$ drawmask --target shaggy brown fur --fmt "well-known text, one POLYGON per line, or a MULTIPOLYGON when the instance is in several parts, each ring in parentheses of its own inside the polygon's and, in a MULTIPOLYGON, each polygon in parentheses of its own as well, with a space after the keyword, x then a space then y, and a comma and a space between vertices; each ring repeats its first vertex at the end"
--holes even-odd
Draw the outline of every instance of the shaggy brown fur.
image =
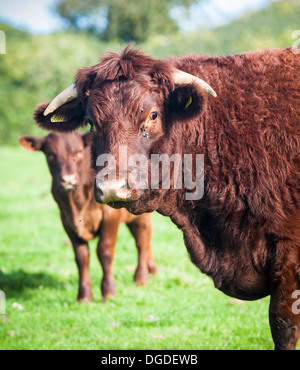
POLYGON ((50 117, 42 116, 47 104, 40 105, 35 112, 35 119, 40 126, 48 130, 69 131, 81 124, 83 120, 91 120, 94 124, 92 149, 94 166, 96 156, 102 153, 111 153, 118 159, 118 147, 127 144, 129 153, 143 153, 149 158, 152 153, 205 154, 205 190, 203 198, 197 201, 185 201, 185 189, 179 190, 143 190, 129 201, 113 206, 123 206, 135 213, 147 212, 156 210, 171 217, 172 221, 183 231, 185 243, 193 262, 205 273, 212 277, 216 287, 231 296, 249 300, 271 295, 270 312, 270 325, 276 349, 295 348, 300 332, 300 316, 292 312, 292 293, 300 288, 300 81, 300 54, 293 53, 292 48, 259 51, 232 56, 211 58, 196 55, 159 62, 128 48, 120 55, 111 54, 103 59, 98 65, 80 70, 76 79, 79 96, 75 101, 64 105, 55 112, 66 116, 66 122, 57 124, 50 122, 50 117), (175 68, 202 78, 211 85, 218 95, 216 99, 198 94, 193 85, 175 87, 171 75, 175 68), (159 112, 159 118, 147 138, 141 132, 152 110, 159 112), (185 109, 186 103, 191 95, 192 103, 185 109))

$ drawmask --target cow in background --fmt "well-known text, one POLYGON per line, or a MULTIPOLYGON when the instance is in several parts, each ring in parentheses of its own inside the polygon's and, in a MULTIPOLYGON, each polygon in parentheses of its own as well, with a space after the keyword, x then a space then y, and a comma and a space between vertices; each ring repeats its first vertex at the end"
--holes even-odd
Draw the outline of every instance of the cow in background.
POLYGON ((92 290, 89 272, 89 254, 88 241, 96 237, 100 237, 97 248, 97 255, 103 270, 103 276, 101 284, 102 297, 104 301, 111 295, 115 295, 116 291, 113 273, 113 261, 118 230, 120 223, 126 223, 135 240, 138 251, 138 264, 134 276, 134 280, 137 285, 145 285, 148 280, 148 272, 156 274, 156 265, 152 253, 151 242, 152 230, 150 213, 146 213, 139 216, 134 216, 125 209, 116 210, 107 205, 96 203, 93 196, 93 189, 94 173, 90 168, 90 145, 91 137, 90 133, 83 134, 75 132, 66 134, 50 134, 43 138, 31 136, 23 136, 19 138, 19 145, 28 151, 41 151, 45 154, 50 172, 52 176, 52 194, 60 210, 62 224, 72 244, 75 254, 75 259, 79 273, 79 284, 77 301, 82 302, 88 302, 92 300, 92 290))

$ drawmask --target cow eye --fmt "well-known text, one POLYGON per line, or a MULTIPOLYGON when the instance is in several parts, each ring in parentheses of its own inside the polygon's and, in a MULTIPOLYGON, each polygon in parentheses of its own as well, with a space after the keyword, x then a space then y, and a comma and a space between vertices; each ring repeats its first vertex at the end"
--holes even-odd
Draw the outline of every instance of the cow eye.
POLYGON ((151 112, 150 115, 150 119, 152 120, 156 120, 158 115, 156 112, 151 112))

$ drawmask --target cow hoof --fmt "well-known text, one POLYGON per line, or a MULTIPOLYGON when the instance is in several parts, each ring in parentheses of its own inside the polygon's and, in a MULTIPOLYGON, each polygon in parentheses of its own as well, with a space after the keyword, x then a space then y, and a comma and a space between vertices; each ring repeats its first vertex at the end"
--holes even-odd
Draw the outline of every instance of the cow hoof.
POLYGON ((148 274, 142 273, 136 273, 134 277, 134 282, 136 286, 146 286, 148 283, 148 274))
POLYGON ((102 300, 104 303, 108 298, 110 296, 115 296, 116 294, 116 290, 115 283, 113 279, 109 279, 105 280, 102 280, 101 286, 102 300))
POLYGON ((116 292, 115 290, 111 292, 109 292, 102 294, 102 302, 105 303, 110 296, 114 296, 112 297, 116 296, 116 292))
POLYGON ((154 261, 150 261, 148 264, 148 270, 150 274, 155 275, 157 274, 157 267, 154 261))
POLYGON ((140 280, 141 281, 136 281, 134 282, 136 286, 146 286, 148 284, 148 280, 145 281, 144 279, 144 281, 140 280))
POLYGON ((81 304, 81 303, 85 304, 83 303, 87 304, 85 303, 91 303, 92 299, 92 297, 81 297, 83 298, 79 298, 78 297, 77 302, 81 304))

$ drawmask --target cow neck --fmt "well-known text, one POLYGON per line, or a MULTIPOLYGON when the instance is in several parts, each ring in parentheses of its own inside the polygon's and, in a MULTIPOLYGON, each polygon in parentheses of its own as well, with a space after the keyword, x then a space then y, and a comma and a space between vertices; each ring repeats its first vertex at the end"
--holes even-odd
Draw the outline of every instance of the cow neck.
MULTIPOLYGON (((80 183, 76 189, 69 191, 64 191, 60 188, 56 188, 52 182, 52 193, 60 208, 68 209, 68 213, 73 215, 81 213, 90 206, 89 205, 93 200, 93 185, 91 179, 87 177, 83 177, 81 173, 80 178, 81 179, 80 183)), ((92 176, 89 172, 89 174, 92 179, 92 176)))
POLYGON ((67 196, 68 197, 68 201, 73 209, 75 209, 79 212, 82 212, 83 209, 87 208, 90 202, 93 198, 93 194, 91 186, 87 184, 80 184, 77 189, 69 192, 67 196))
POLYGON ((202 216, 201 207, 197 206, 194 201, 185 201, 185 192, 183 189, 172 192, 165 196, 162 203, 164 205, 156 210, 161 214, 170 217, 172 221, 183 233, 185 244, 186 246, 192 261, 201 271, 209 275, 211 275, 210 269, 211 263, 216 257, 213 248, 207 248, 207 247, 202 236, 198 221, 202 216))
POLYGON ((72 190, 67 193, 67 200, 72 208, 78 210, 76 211, 81 212, 88 207, 90 203, 93 199, 93 173, 89 168, 90 164, 90 157, 86 153, 87 149, 85 149, 84 161, 83 162, 79 173, 80 183, 76 190, 72 190), (87 172, 86 169, 89 169, 87 172))

